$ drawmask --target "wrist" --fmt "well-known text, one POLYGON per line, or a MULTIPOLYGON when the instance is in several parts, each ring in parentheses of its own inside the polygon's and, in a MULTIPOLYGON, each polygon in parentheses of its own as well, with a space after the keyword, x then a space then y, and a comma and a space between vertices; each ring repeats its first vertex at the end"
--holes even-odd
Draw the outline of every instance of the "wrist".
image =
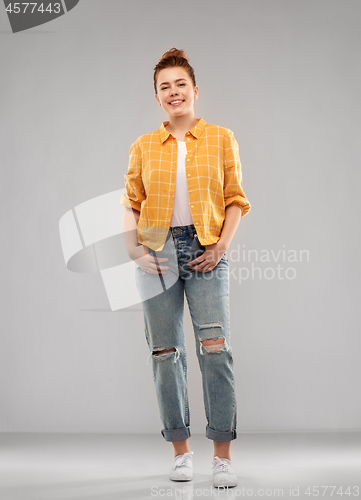
POLYGON ((142 257, 143 257, 144 253, 143 252, 143 246, 141 245, 139 246, 134 246, 130 249, 128 253, 130 258, 135 261, 136 260, 142 257))
POLYGON ((223 250, 227 251, 227 250, 229 246, 230 242, 225 238, 220 237, 220 238, 217 242, 218 246, 223 250))

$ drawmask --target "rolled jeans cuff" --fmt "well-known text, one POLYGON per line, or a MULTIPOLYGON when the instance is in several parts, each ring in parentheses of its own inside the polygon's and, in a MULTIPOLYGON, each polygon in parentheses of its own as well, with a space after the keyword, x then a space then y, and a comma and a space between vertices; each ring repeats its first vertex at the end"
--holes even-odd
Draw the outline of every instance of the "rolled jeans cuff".
POLYGON ((166 441, 177 441, 187 439, 191 436, 190 427, 182 427, 184 428, 180 428, 171 430, 166 430, 164 429, 160 431, 162 435, 166 441))
POLYGON ((231 441, 237 438, 237 433, 235 429, 231 431, 226 432, 216 431, 208 426, 206 426, 206 437, 210 439, 215 441, 224 442, 231 441))

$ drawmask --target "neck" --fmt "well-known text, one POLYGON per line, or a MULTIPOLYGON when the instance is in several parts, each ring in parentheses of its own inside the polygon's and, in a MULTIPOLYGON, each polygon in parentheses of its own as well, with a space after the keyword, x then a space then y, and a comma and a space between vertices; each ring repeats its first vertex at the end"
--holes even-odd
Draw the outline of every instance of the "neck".
POLYGON ((190 130, 196 126, 198 122, 193 113, 193 116, 185 115, 177 117, 171 116, 168 117, 169 122, 166 126, 166 129, 170 132, 174 132, 181 131, 181 132, 190 130))

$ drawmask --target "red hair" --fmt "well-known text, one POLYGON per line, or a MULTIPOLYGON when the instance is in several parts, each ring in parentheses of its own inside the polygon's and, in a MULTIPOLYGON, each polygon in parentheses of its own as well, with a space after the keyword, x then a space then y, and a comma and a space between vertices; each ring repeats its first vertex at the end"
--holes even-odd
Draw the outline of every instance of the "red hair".
POLYGON ((165 68, 172 67, 183 67, 187 72, 192 81, 194 86, 196 86, 196 82, 193 68, 188 61, 189 59, 187 55, 184 50, 173 47, 162 55, 161 59, 158 63, 154 68, 154 87, 156 95, 157 93, 157 81, 158 75, 161 70, 165 68))

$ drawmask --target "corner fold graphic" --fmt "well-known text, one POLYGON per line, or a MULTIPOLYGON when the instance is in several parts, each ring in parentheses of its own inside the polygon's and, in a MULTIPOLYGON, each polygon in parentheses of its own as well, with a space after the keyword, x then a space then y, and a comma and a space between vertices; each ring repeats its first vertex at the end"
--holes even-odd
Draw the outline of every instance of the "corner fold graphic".
POLYGON ((63 3, 68 11, 74 8, 79 2, 79 0, 55 0, 37 1, 29 3, 17 2, 10 0, 4 0, 5 8, 13 33, 15 33, 29 29, 49 22, 65 14, 63 3))
POLYGON ((79 2, 79 0, 64 0, 65 6, 68 12, 76 6, 79 2))

